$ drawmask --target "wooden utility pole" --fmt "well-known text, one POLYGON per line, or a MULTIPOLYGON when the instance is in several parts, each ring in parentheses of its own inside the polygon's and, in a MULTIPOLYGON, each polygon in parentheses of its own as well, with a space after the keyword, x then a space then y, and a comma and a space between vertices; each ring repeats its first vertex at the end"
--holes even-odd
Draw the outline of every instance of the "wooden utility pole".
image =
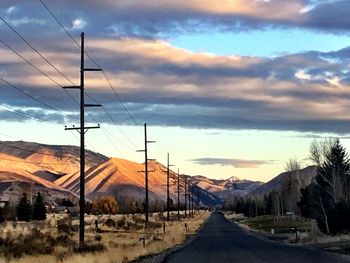
POLYGON ((191 205, 190 207, 191 203, 190 201, 191 195, 191 182, 189 182, 188 185, 188 208, 189 212, 188 210, 189 214, 189 218, 191 215, 191 205))
POLYGON ((194 216, 194 195, 193 190, 193 186, 192 184, 192 189, 191 204, 192 212, 192 216, 194 216))
POLYGON ((167 221, 171 220, 170 219, 170 214, 169 216, 170 212, 170 166, 174 166, 169 163, 169 152, 167 155, 167 221))
POLYGON ((85 68, 85 64, 84 55, 85 54, 84 47, 84 34, 82 31, 81 36, 81 54, 80 61, 81 61, 80 68, 80 86, 74 86, 62 87, 65 89, 80 89, 80 127, 76 127, 74 126, 70 128, 65 127, 65 130, 78 130, 80 134, 80 196, 79 205, 80 209, 79 228, 79 245, 81 248, 84 246, 85 226, 84 218, 85 210, 85 134, 89 129, 93 129, 100 128, 100 125, 92 127, 85 127, 85 107, 101 107, 101 104, 85 104, 85 96, 84 91, 85 87, 84 80, 84 73, 87 71, 103 71, 98 68, 85 68))
POLYGON ((185 201, 184 199, 185 209, 185 218, 187 218, 187 177, 185 174, 185 184, 184 189, 185 193, 184 195, 185 201))
POLYGON ((178 176, 177 180, 178 178, 177 187, 177 204, 178 220, 180 220, 180 177, 179 168, 178 170, 178 176))
POLYGON ((144 150, 139 150, 136 152, 144 152, 145 156, 145 170, 140 172, 144 172, 145 174, 145 201, 144 205, 145 221, 145 228, 149 227, 148 226, 149 216, 149 194, 148 177, 148 173, 154 171, 149 171, 148 168, 148 161, 153 160, 155 159, 148 159, 148 147, 147 147, 149 143, 155 143, 155 141, 148 141, 147 138, 147 125, 148 124, 144 123, 144 150))

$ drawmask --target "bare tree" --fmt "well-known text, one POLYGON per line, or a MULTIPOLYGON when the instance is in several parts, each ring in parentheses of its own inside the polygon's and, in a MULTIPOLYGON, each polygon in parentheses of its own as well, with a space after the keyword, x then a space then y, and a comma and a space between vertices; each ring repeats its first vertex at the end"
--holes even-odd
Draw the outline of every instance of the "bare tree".
POLYGON ((314 139, 310 145, 309 159, 314 162, 317 166, 319 166, 324 162, 325 158, 326 155, 330 152, 331 148, 335 145, 336 141, 336 138, 330 137, 326 137, 325 139, 319 140, 314 139))
POLYGON ((286 163, 285 166, 285 170, 289 173, 282 187, 282 191, 281 196, 285 196, 285 200, 286 208, 290 211, 298 212, 297 211, 297 207, 296 203, 300 200, 300 191, 302 184, 299 175, 301 167, 300 163, 295 156, 294 158, 290 158, 286 163))
POLYGON ((315 139, 311 142, 309 152, 309 159, 314 162, 317 166, 320 166, 323 161, 324 152, 323 150, 322 143, 321 143, 315 139))
POLYGON ((326 232, 328 235, 330 231, 329 230, 328 217, 325 209, 324 206, 323 202, 322 197, 318 189, 317 188, 318 199, 319 197, 319 202, 322 212, 324 218, 323 222, 324 221, 326 228, 326 232))
POLYGON ((285 171, 288 172, 292 172, 299 171, 301 167, 300 163, 297 159, 296 157, 292 158, 291 158, 286 162, 285 167, 285 171))

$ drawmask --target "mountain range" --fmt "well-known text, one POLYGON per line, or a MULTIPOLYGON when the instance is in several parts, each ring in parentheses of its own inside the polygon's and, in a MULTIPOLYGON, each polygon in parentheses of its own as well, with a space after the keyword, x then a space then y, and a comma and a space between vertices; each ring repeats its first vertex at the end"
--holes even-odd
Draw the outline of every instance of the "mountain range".
MULTIPOLYGON (((60 199, 67 198, 76 201, 79 193, 79 147, 60 145, 48 145, 30 142, 18 141, 0 141, 0 200, 7 200, 13 203, 17 202, 19 196, 24 192, 30 196, 39 191, 45 195, 46 200, 54 202, 60 199)), ((118 158, 112 158, 86 150, 86 170, 85 175, 86 197, 91 200, 100 196, 111 195, 124 198, 129 197, 140 200, 144 200, 144 173, 138 172, 144 169, 144 164, 118 158)), ((223 180, 210 179, 201 175, 194 176, 180 175, 180 200, 184 202, 184 194, 185 178, 193 184, 193 192, 199 199, 202 205, 212 206, 220 204, 230 196, 260 195, 282 186, 287 175, 284 173, 266 183, 240 179, 233 177, 223 180)), ((149 169, 153 171, 149 176, 149 194, 150 200, 166 200, 166 167, 155 161, 149 161, 149 169)), ((177 174, 170 170, 170 197, 176 204, 177 198, 177 174)), ((306 174, 314 174, 314 167, 300 172, 300 178, 312 178, 306 174)), ((305 179, 305 184, 312 179, 305 179)))

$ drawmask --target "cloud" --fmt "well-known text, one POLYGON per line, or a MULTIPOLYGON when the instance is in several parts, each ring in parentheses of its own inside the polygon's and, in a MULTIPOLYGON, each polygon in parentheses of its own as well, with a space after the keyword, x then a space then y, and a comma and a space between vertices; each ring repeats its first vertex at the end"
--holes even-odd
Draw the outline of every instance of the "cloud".
MULTIPOLYGON (((343 68, 350 63, 350 49, 343 49, 336 52, 310 52, 267 58, 236 56, 218 56, 210 54, 192 52, 174 47, 164 41, 129 38, 115 39, 87 38, 88 51, 94 58, 98 53, 98 60, 133 116, 142 122, 163 126, 176 126, 190 128, 280 130, 290 130, 294 131, 347 133, 349 114, 348 101, 350 97, 348 74, 343 68)), ((32 95, 65 112, 73 114, 78 112, 78 106, 62 89, 4 47, 0 47, 0 54, 2 58, 0 65, 0 75, 32 95)), ((79 83, 79 49, 66 39, 60 42, 50 42, 50 46, 40 42, 34 43, 48 59, 70 79, 75 83, 79 83)), ((104 105, 119 124, 132 124, 119 102, 100 73, 88 73, 86 77, 86 92, 104 105)), ((41 58, 12 39, 9 39, 10 43, 28 59, 61 85, 71 85, 66 79, 44 63, 41 58)), ((44 107, 0 81, 2 92, 2 103, 18 107, 44 107)), ((102 123, 111 122, 102 110, 95 109, 88 113, 102 123)), ((70 91, 71 95, 78 100, 78 92, 70 91)), ((91 63, 87 58, 87 64, 91 63)))
MULTIPOLYGON (((266 58, 243 56, 219 56, 203 53, 197 53, 174 47, 164 40, 156 40, 160 36, 203 30, 209 34, 214 30, 224 30, 228 31, 258 29, 274 26, 287 27, 304 27, 335 32, 341 30, 348 21, 342 17, 329 19, 340 8, 347 10, 348 1, 322 2, 300 13, 301 9, 311 4, 307 0, 277 1, 256 1, 250 0, 222 1, 209 5, 204 1, 114 1, 88 1, 60 1, 58 5, 67 17, 66 28, 71 28, 71 21, 76 19, 76 29, 84 27, 89 54, 96 58, 132 114, 138 121, 163 126, 175 126, 193 128, 277 130, 346 133, 349 122, 350 79, 348 70, 350 63, 350 48, 329 52, 309 52, 266 58), (334 13, 322 11, 326 6, 334 13)), ((65 34, 37 1, 13 1, 3 0, 0 13, 44 55, 74 83, 79 83, 79 49, 65 34), (15 12, 6 13, 9 7, 15 8, 15 12)), ((51 117, 61 121, 64 114, 77 114, 78 106, 59 86, 71 85, 65 77, 56 72, 4 26, 0 28, 2 38, 32 63, 37 66, 60 85, 55 84, 0 44, 0 76, 63 112, 51 117)), ((104 104, 118 124, 133 124, 100 73, 88 73, 86 77, 86 92, 104 104)), ((48 109, 5 84, 0 82, 2 94, 0 103, 15 107, 48 109)), ((111 122, 102 110, 95 109, 88 113, 102 123, 111 122)), ((56 14, 62 15, 58 8, 46 1, 56 14)), ((72 90, 71 95, 78 100, 78 94, 72 90)), ((6 118, 16 121, 21 121, 15 116, 6 118)), ((86 59, 87 66, 93 66, 90 60, 86 59)), ((75 29, 73 36, 78 36, 75 29)))
MULTIPOLYGON (((49 3, 50 1, 45 2, 59 18, 67 17, 61 21, 69 20, 67 27, 71 27, 72 18, 83 17, 86 24, 84 30, 96 36, 139 37, 155 39, 161 37, 173 37, 180 34, 196 33, 201 32, 205 33, 221 31, 226 32, 238 32, 250 30, 263 30, 273 28, 301 28, 322 31, 335 34, 346 33, 350 25, 347 12, 350 7, 349 1, 320 1, 316 2, 307 0, 271 1, 241 0, 218 0, 214 2, 207 0, 181 0, 175 1, 167 0, 159 1, 155 0, 141 1, 132 0, 114 1, 110 0, 104 1, 83 0, 73 1, 63 0, 56 4, 49 3)), ((26 17, 31 17, 33 22, 43 19, 47 21, 46 27, 51 31, 57 31, 57 25, 45 11, 39 2, 33 1, 6 0, 1 2, 5 13, 13 19, 30 22, 26 17), (6 13, 11 8, 15 8, 16 12, 6 13), (30 16, 27 15, 30 9, 30 16)), ((34 29, 39 25, 33 23, 27 27, 34 29)))
POLYGON ((87 22, 84 20, 80 18, 73 20, 72 25, 73 23, 72 28, 74 30, 80 30, 84 28, 86 26, 87 22))
POLYGON ((257 168, 262 165, 271 164, 275 163, 275 161, 273 160, 256 160, 236 159, 216 158, 197 158, 199 159, 195 159, 189 160, 192 162, 199 165, 214 165, 227 166, 231 166, 235 168, 257 168))
POLYGON ((15 6, 10 6, 6 11, 7 14, 11 14, 11 13, 15 12, 16 8, 15 6))

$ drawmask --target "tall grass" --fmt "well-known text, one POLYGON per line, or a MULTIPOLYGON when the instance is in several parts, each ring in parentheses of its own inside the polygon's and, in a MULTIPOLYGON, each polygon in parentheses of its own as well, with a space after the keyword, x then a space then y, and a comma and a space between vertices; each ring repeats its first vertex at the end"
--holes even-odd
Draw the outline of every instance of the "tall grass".
MULTIPOLYGON (((19 257, 14 255, 6 256, 2 253, 4 246, 0 246, 0 253, 1 257, 0 262, 37 263, 47 263, 66 262, 70 263, 81 262, 93 263, 95 262, 120 263, 134 260, 139 257, 158 253, 179 244, 183 243, 186 238, 185 222, 191 233, 195 233, 203 223, 210 213, 206 212, 201 212, 193 218, 183 219, 180 222, 176 221, 164 222, 164 215, 156 214, 150 214, 150 228, 144 230, 144 220, 142 215, 119 215, 87 216, 86 221, 86 239, 87 243, 93 245, 94 251, 82 251, 85 253, 80 253, 73 248, 77 248, 78 234, 77 229, 78 221, 65 218, 62 215, 53 217, 49 216, 45 223, 40 223, 36 222, 22 223, 9 222, 0 225, 0 239, 9 241, 12 240, 30 240, 32 244, 25 249, 22 247, 23 252, 19 257), (98 219, 98 231, 96 231, 94 221, 98 219), (48 250, 37 249, 37 247, 45 248, 48 250), (145 241, 145 248, 143 245, 143 238, 145 241), (165 222, 165 234, 163 227, 165 222), (61 231, 66 228, 67 231, 61 231)), ((176 218, 177 214, 173 214, 171 218, 176 218)))

